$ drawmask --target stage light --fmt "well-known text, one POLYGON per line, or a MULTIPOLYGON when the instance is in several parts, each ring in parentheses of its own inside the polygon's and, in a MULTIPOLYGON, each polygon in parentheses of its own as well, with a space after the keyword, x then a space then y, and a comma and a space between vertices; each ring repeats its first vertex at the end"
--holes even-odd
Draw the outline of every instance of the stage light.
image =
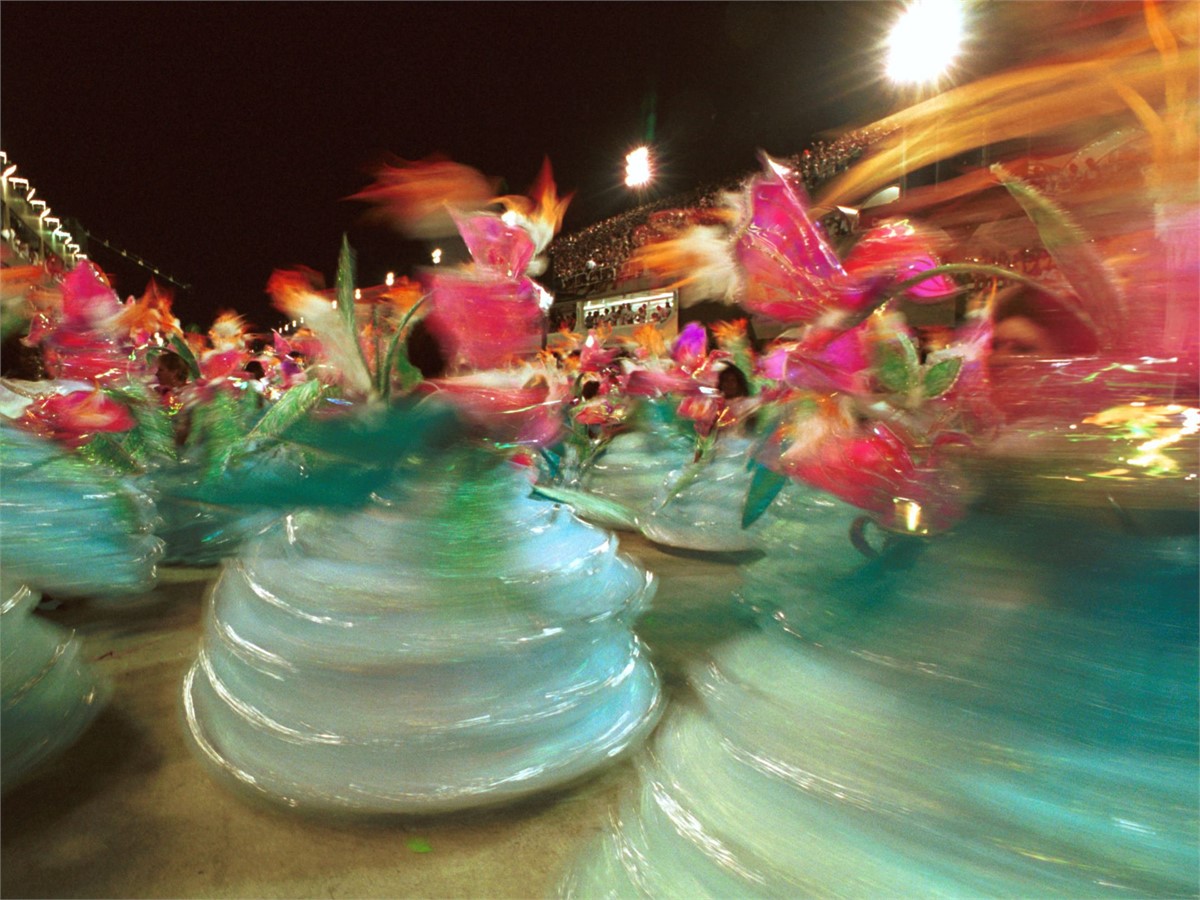
POLYGON ((625 184, 630 187, 642 187, 648 184, 653 176, 649 148, 645 146, 641 146, 626 155, 626 167, 625 184))
POLYGON ((901 84, 926 84, 935 82, 947 72, 960 53, 965 35, 964 11, 960 0, 914 0, 904 10, 890 31, 887 41, 886 75, 894 82, 901 84))
POLYGON ((385 280, 385 284, 389 287, 394 286, 395 277, 394 272, 386 272, 385 280))
POLYGON ((442 257, 442 248, 434 248, 431 253, 431 257, 433 264, 437 265, 441 263, 442 257))

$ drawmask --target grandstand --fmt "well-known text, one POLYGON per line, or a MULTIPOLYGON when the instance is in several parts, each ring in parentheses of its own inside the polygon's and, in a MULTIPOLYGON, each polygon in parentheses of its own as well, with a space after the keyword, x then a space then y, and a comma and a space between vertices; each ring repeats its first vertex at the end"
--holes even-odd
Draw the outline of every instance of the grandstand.
MULTIPOLYGON (((654 323, 670 336, 686 321, 730 318, 734 313, 715 299, 696 294, 704 289, 688 285, 677 288, 660 283, 634 263, 636 249, 662 239, 690 225, 718 223, 714 214, 724 194, 741 188, 751 171, 725 180, 641 205, 570 234, 561 235, 549 246, 550 269, 548 279, 557 299, 550 313, 549 329, 552 333, 564 327, 580 332, 601 323, 614 328, 615 334, 631 331, 665 305, 670 312, 654 323)), ((828 144, 819 142, 800 153, 780 160, 797 172, 810 192, 853 163, 878 136, 853 131, 828 144)), ((849 225, 840 211, 827 216, 826 228, 836 231, 849 225)))

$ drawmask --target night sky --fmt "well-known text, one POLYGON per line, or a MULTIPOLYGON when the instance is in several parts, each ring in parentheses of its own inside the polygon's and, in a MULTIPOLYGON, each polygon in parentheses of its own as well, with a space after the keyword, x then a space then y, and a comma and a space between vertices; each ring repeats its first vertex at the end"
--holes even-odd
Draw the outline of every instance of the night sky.
MULTIPOLYGON (((417 250, 382 225, 363 221, 364 205, 345 199, 371 182, 370 169, 389 154, 415 160, 437 152, 504 179, 507 191, 525 192, 548 155, 561 193, 576 191, 563 230, 575 230, 637 203, 621 182, 624 154, 652 132, 662 175, 654 190, 668 194, 755 168, 758 148, 781 155, 800 151, 827 130, 862 123, 888 112, 896 99, 880 81, 880 42, 897 7, 895 3, 298 3, 10 3, 0 12, 1 146, 55 212, 193 287, 175 300, 182 322, 207 326, 218 309, 241 311, 262 327, 279 323, 263 291, 272 269, 302 264, 332 276, 341 235, 346 232, 359 254, 359 284, 380 283, 386 270, 411 271, 417 250)), ((144 276, 117 276, 121 296, 142 293, 144 276)), ((103 265, 112 257, 93 243, 90 254, 103 265)))

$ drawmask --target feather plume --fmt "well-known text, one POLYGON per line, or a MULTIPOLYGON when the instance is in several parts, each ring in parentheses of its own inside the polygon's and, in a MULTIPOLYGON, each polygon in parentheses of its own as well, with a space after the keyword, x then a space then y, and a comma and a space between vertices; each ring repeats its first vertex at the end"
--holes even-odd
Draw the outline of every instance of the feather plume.
POLYGON ((173 297, 172 292, 151 279, 142 297, 128 300, 122 307, 118 319, 121 328, 127 331, 137 345, 145 344, 155 334, 167 337, 183 333, 180 321, 172 313, 173 297))
POLYGON ((315 292, 309 274, 301 270, 276 270, 269 279, 267 289, 276 307, 291 319, 303 321, 319 343, 322 361, 312 368, 321 380, 330 383, 340 383, 358 396, 369 396, 373 389, 371 377, 364 361, 353 330, 346 327, 346 321, 333 301, 315 292))
POLYGON ((430 239, 454 234, 456 229, 450 212, 470 212, 486 208, 493 200, 500 180, 485 176, 474 168, 437 156, 418 161, 401 160, 380 166, 375 173, 375 182, 350 198, 372 204, 375 209, 373 217, 384 220, 409 237, 430 239))
POLYGON ((543 163, 529 196, 517 195, 506 195, 495 199, 533 239, 536 254, 540 254, 546 249, 561 226, 565 212, 574 195, 573 192, 560 199, 552 174, 550 162, 547 157, 543 163))
POLYGON ((710 225, 699 225, 690 228, 679 236, 647 244, 636 249, 631 264, 662 281, 670 288, 679 288, 690 285, 698 287, 698 290, 686 292, 681 298, 682 303, 691 297, 719 300, 732 306, 739 291, 738 268, 733 256, 731 239, 727 229, 710 225))

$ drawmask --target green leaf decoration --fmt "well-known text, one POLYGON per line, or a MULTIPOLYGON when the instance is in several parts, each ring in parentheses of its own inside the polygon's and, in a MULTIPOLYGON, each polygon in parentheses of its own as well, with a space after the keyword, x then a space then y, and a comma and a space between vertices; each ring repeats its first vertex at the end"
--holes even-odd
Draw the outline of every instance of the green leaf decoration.
POLYGON ((176 460, 175 431, 173 417, 160 402, 159 398, 142 385, 131 384, 123 388, 105 388, 104 393, 127 407, 133 415, 137 423, 132 431, 126 433, 122 443, 125 450, 143 465, 153 461, 176 460))
POLYGON ((139 471, 147 467, 151 462, 153 455, 139 429, 136 427, 126 432, 108 435, 107 437, 117 444, 136 466, 139 471))
POLYGON ((239 400, 224 391, 219 391, 208 403, 199 405, 192 411, 192 426, 188 441, 189 448, 196 450, 200 458, 204 479, 212 479, 218 477, 232 454, 243 441, 249 429, 242 421, 239 408, 239 400))
MULTIPOLYGON (((313 506, 344 508, 358 506, 367 501, 371 493, 398 476, 397 463, 416 454, 440 454, 461 438, 461 423, 451 409, 435 404, 409 404, 387 408, 380 404, 365 408, 330 406, 325 415, 304 415, 281 437, 249 441, 243 438, 200 459, 200 478, 176 488, 175 495, 223 506, 262 506, 279 509, 313 506)), ((229 426, 227 412, 203 425, 210 434, 229 426)))
POLYGON ((917 380, 920 368, 918 355, 915 347, 907 335, 899 334, 895 338, 877 343, 874 349, 875 377, 886 390, 897 393, 907 393, 917 380))
POLYGON ((189 371, 190 378, 194 379, 200 377, 200 370, 198 362, 186 341, 180 335, 172 335, 170 338, 170 344, 172 348, 186 363, 189 371))
POLYGON ((662 509, 696 481, 712 461, 711 451, 702 441, 698 448, 699 455, 697 459, 686 466, 681 474, 672 485, 656 509, 662 509))
POLYGON ((385 364, 380 367, 378 390, 385 399, 390 396, 392 370, 397 371, 401 377, 401 390, 408 391, 423 379, 420 371, 409 361, 406 340, 409 325, 418 311, 425 303, 426 297, 422 297, 406 312, 398 324, 385 356, 385 364))
POLYGON ((249 433, 249 439, 254 440, 277 438, 284 434, 311 411, 319 402, 326 387, 319 381, 313 380, 292 387, 266 412, 249 433))
POLYGON ((668 397, 655 398, 644 398, 634 406, 630 418, 631 429, 645 432, 661 442, 664 447, 673 445, 686 446, 695 441, 695 429, 692 421, 678 414, 678 400, 668 397))
POLYGON ((1048 290, 1042 282, 1011 269, 1000 266, 978 263, 949 263, 936 266, 922 271, 916 275, 890 285, 885 293, 885 298, 889 299, 904 293, 907 289, 939 275, 952 276, 960 275, 972 277, 987 276, 1008 281, 1022 283, 1043 290, 1048 290))
POLYGON ((962 357, 953 356, 927 367, 924 373, 924 394, 926 398, 935 398, 943 395, 955 384, 962 367, 962 357))
POLYGON ((375 388, 377 395, 382 393, 382 384, 387 368, 385 364, 387 357, 381 346, 381 337, 379 325, 379 303, 372 303, 370 308, 371 328, 374 346, 374 358, 376 362, 376 371, 373 375, 375 382, 375 388))
POLYGON ((786 476, 779 474, 756 462, 754 472, 743 509, 741 524, 746 529, 762 516, 786 484, 788 480, 786 476))
POLYGON ((10 305, 6 304, 0 307, 0 339, 7 341, 12 335, 28 333, 29 323, 28 318, 22 313, 13 309, 10 305))
POLYGON ((693 461, 697 463, 702 463, 706 464, 710 463, 714 455, 717 444, 717 440, 719 432, 715 429, 706 435, 696 437, 693 461))
POLYGON ((335 286, 338 308, 347 335, 357 351, 362 362, 364 371, 369 371, 359 340, 356 318, 355 294, 356 266, 355 255, 349 243, 347 235, 343 234, 335 282, 335 286))
POLYGON ((347 464, 390 464, 410 453, 444 446, 461 432, 461 423, 454 410, 440 403, 393 402, 389 407, 382 404, 352 410, 345 407, 345 401, 327 398, 319 414, 304 418, 289 431, 287 437, 290 442, 319 450, 329 455, 343 458, 347 464), (328 414, 340 407, 346 415, 328 414))
POLYGON ((340 314, 344 323, 352 334, 355 330, 355 320, 354 316, 355 308, 355 255, 348 241, 348 237, 344 234, 342 238, 335 281, 336 297, 340 314))
POLYGON ((556 448, 542 447, 539 452, 542 457, 545 461, 548 468, 548 476, 551 481, 557 480, 561 474, 563 456, 561 450, 563 445, 559 444, 556 448))
MULTIPOLYGON (((580 475, 588 471, 607 451, 612 442, 614 436, 611 432, 593 440, 590 436, 586 426, 581 426, 575 423, 571 431, 567 434, 566 449, 574 451, 575 463, 573 469, 576 475, 580 475)), ((563 469, 572 469, 569 461, 563 465, 563 469)))
POLYGON ((140 468, 136 461, 124 448, 119 439, 108 433, 100 433, 78 449, 79 454, 91 464, 125 474, 137 472, 140 468))
MULTIPOLYGON (((765 439, 776 432, 786 413, 781 404, 769 403, 760 408, 754 419, 753 426, 753 433, 756 439, 765 439)), ((747 469, 754 464, 754 460, 748 460, 747 469)))
POLYGON ((409 839, 406 843, 406 847, 411 851, 415 853, 428 853, 432 851, 432 846, 423 838, 415 837, 409 839))
POLYGON ((534 494, 548 500, 569 506, 578 513, 580 517, 605 527, 630 530, 637 530, 637 520, 636 513, 619 502, 584 491, 562 487, 539 484, 532 489, 534 494))
POLYGON ((263 447, 256 443, 247 445, 247 451, 230 454, 223 468, 217 476, 177 491, 180 495, 222 506, 283 509, 311 506, 330 508, 352 508, 366 502, 372 492, 387 482, 392 467, 378 462, 372 465, 354 465, 342 457, 325 453, 317 449, 286 444, 263 447))
POLYGON ((1128 337, 1123 326, 1128 319, 1128 311, 1116 278, 1090 240, 1090 236, 1078 225, 1066 211, 1031 185, 1008 172, 1002 165, 995 164, 991 170, 1023 209, 1036 228, 1044 246, 1079 298, 1069 298, 1071 312, 1083 323, 1099 334, 1105 345, 1122 344, 1128 337))

